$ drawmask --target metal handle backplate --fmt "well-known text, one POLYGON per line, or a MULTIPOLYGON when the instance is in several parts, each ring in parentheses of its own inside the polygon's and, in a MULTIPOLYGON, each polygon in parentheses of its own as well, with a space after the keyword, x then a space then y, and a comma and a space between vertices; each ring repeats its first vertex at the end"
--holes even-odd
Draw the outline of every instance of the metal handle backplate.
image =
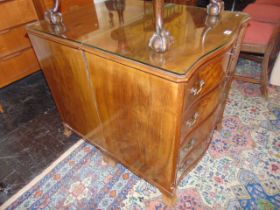
POLYGON ((199 94, 202 90, 204 85, 205 85, 205 81, 204 80, 200 80, 199 85, 199 87, 197 88, 193 88, 191 89, 191 93, 195 96, 199 94))
POLYGON ((196 112, 195 113, 192 118, 193 119, 188 120, 186 123, 186 124, 189 128, 193 127, 195 123, 196 123, 199 116, 199 114, 200 113, 196 112))

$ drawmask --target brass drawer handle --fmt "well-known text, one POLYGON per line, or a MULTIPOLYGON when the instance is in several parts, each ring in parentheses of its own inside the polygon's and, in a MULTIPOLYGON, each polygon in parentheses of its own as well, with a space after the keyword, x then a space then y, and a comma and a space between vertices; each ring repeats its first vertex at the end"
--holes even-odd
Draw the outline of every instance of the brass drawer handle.
POLYGON ((196 140, 197 139, 193 138, 181 149, 180 156, 180 160, 181 162, 184 158, 191 150, 195 144, 196 142, 196 140))
POLYGON ((193 127, 195 123, 196 123, 199 116, 199 113, 197 112, 195 112, 194 117, 193 115, 192 119, 188 120, 186 123, 186 124, 189 128, 193 127))
POLYGON ((190 142, 183 147, 183 151, 186 152, 190 151, 191 149, 194 145, 196 141, 196 140, 197 139, 193 138, 189 141, 190 142))
POLYGON ((205 81, 204 80, 200 80, 199 84, 199 88, 197 89, 198 88, 193 88, 191 89, 191 93, 195 96, 199 94, 202 90, 203 86, 205 85, 205 81))
POLYGON ((180 165, 178 169, 180 170, 178 171, 183 171, 184 170, 192 164, 193 160, 193 158, 189 158, 191 159, 186 160, 186 162, 185 162, 181 165, 180 165))

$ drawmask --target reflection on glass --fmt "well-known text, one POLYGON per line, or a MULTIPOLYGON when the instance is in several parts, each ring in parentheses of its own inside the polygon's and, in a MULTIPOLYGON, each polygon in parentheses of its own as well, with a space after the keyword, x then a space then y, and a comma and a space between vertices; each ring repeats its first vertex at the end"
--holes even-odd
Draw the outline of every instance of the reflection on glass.
POLYGON ((149 41, 149 47, 155 51, 161 53, 165 52, 170 48, 174 41, 174 39, 170 33, 164 26, 164 20, 163 16, 164 10, 164 0, 154 0, 154 4, 153 5, 154 9, 155 27, 155 31, 149 41))
POLYGON ((118 17, 118 28, 112 31, 111 33, 111 37, 112 39, 117 41, 117 47, 116 52, 119 53, 123 54, 125 55, 130 53, 130 49, 127 42, 125 31, 123 27, 124 23, 124 16, 125 4, 125 0, 109 0, 104 3, 106 7, 109 12, 109 23, 111 27, 114 27, 115 26, 114 17, 114 13, 112 12, 116 12, 118 17))
POLYGON ((60 2, 59 0, 55 0, 54 5, 54 7, 45 12, 44 16, 45 20, 49 22, 51 24, 61 24, 63 21, 62 15, 59 11, 60 6, 60 2))
POLYGON ((215 16, 207 15, 205 18, 205 26, 202 33, 201 39, 203 40, 201 42, 202 44, 203 49, 206 41, 206 40, 208 32, 212 30, 217 26, 220 21, 220 17, 219 16, 215 16))
POLYGON ((58 24, 52 24, 48 25, 49 31, 52 31, 53 33, 54 34, 60 36, 64 38, 67 38, 66 32, 67 30, 66 31, 66 26, 62 23, 58 24))
POLYGON ((120 26, 121 25, 124 23, 124 16, 125 4, 125 0, 108 0, 110 1, 105 1, 106 8, 108 9, 109 13, 110 20, 110 24, 112 27, 116 24, 114 24, 113 11, 116 11, 118 16, 120 26))
POLYGON ((154 26, 153 7, 152 2, 129 0, 111 0, 106 3, 102 2, 88 7, 84 7, 64 14, 64 23, 66 30, 62 28, 50 28, 46 21, 42 21, 31 25, 32 29, 64 38, 90 48, 94 48, 100 50, 143 63, 149 66, 160 68, 165 71, 181 75, 187 73, 194 63, 202 56, 209 53, 226 44, 231 40, 234 33, 223 33, 226 31, 236 31, 239 21, 244 19, 245 15, 241 14, 239 16, 225 11, 217 18, 207 17, 206 9, 188 6, 172 4, 166 4, 163 12, 164 26, 172 35, 174 39, 174 43, 170 49, 164 53, 164 56, 155 56, 152 51, 148 46, 148 42, 154 31, 154 26))

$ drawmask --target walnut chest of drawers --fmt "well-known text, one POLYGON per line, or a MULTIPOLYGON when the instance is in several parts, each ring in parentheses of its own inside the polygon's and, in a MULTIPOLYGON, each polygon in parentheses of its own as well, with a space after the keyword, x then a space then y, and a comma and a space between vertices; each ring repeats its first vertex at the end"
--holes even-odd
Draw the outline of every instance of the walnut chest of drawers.
POLYGON ((140 1, 136 1, 115 12, 103 4, 98 4, 93 7, 86 8, 80 15, 76 12, 64 16, 64 30, 59 34, 43 21, 30 25, 28 31, 38 58, 47 80, 64 124, 69 128, 96 146, 106 154, 124 165, 133 172, 159 188, 166 195, 173 196, 179 182, 196 164, 206 151, 211 140, 211 134, 221 120, 225 104, 239 52, 239 46, 247 24, 248 18, 245 14, 225 12, 216 21, 216 25, 208 26, 208 18, 204 9, 179 5, 167 4, 164 13, 165 25, 174 38, 174 42, 170 50, 162 54, 157 54, 148 48, 148 41, 153 32, 152 7, 140 1), (100 12, 96 16, 96 9, 100 12))

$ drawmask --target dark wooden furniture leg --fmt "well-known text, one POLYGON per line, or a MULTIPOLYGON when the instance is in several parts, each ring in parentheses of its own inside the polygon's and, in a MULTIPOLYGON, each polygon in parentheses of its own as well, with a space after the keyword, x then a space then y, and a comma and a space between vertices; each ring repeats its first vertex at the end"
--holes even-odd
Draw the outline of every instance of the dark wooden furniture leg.
POLYGON ((0 104, 0 113, 4 113, 4 109, 1 103, 0 104))

